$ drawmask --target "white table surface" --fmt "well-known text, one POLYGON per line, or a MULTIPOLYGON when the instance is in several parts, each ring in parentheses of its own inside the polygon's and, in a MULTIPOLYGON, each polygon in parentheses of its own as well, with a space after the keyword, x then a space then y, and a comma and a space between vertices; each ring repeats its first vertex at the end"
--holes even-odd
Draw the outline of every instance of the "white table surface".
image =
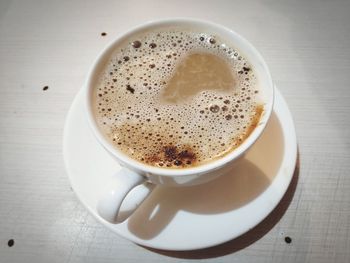
POLYGON ((0 262, 189 262, 196 261, 213 262, 350 262, 350 23, 350 1, 218 1, 159 1, 28 1, 14 1, 0 0, 0 262), (91 64, 103 47, 116 36, 131 27, 149 20, 176 16, 191 17, 210 20, 230 27, 249 39, 261 52, 270 67, 274 80, 287 101, 294 117, 299 143, 299 164, 290 188, 278 207, 258 226, 246 234, 223 245, 199 251, 181 252, 156 251, 139 246, 112 233, 94 219, 80 203, 70 187, 62 157, 62 135, 65 118, 74 97, 82 85, 91 64), (289 245, 283 240, 289 235, 293 240, 289 245), (14 239, 14 246, 8 246, 9 239, 14 239), (49 86, 48 90, 43 91, 43 86, 49 86), (106 36, 101 36, 101 32, 107 32, 106 36))

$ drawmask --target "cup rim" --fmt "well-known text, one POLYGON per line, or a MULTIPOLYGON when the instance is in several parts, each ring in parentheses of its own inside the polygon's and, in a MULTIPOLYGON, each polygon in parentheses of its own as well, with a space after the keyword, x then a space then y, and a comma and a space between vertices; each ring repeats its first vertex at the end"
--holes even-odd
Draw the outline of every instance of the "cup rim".
POLYGON ((84 85, 85 93, 85 104, 87 111, 87 116, 89 125, 100 144, 122 164, 126 164, 129 168, 140 171, 146 174, 156 174, 164 176, 175 177, 206 173, 215 170, 235 160, 244 154, 255 142, 259 138, 266 126, 272 112, 274 100, 274 87, 269 69, 264 59, 255 47, 243 37, 231 29, 219 24, 203 20, 179 17, 177 18, 163 19, 150 21, 134 27, 119 35, 112 40, 99 54, 92 65, 89 72, 84 85), (104 57, 112 51, 115 45, 123 39, 138 31, 147 29, 147 28, 169 24, 180 24, 191 23, 203 26, 209 26, 226 32, 234 35, 241 42, 252 51, 259 62, 263 67, 266 73, 271 91, 270 97, 264 105, 264 110, 259 122, 250 135, 236 148, 222 157, 204 164, 188 168, 164 168, 148 165, 133 159, 114 147, 105 137, 100 130, 93 115, 93 109, 91 101, 92 95, 93 83, 96 77, 96 72, 104 57))

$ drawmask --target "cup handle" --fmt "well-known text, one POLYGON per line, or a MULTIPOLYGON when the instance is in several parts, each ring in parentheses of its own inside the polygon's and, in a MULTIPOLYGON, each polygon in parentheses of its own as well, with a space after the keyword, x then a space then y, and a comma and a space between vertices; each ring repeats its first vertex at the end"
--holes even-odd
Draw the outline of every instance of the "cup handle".
POLYGON ((147 182, 145 177, 137 173, 126 168, 122 168, 116 175, 110 178, 110 181, 107 182, 110 190, 106 191, 99 200, 97 204, 97 211, 99 215, 105 220, 111 223, 121 223, 130 216, 147 197, 151 192, 155 186, 152 184, 147 182))

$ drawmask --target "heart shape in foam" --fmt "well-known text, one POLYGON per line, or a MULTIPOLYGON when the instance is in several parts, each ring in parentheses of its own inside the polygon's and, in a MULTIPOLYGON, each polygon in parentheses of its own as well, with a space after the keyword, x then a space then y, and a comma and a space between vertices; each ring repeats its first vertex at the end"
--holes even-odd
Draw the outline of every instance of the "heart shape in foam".
POLYGON ((174 70, 172 77, 168 81, 166 86, 161 94, 161 100, 167 103, 178 103, 194 96, 202 91, 215 90, 223 92, 233 92, 236 82, 228 63, 223 59, 216 55, 202 52, 204 53, 194 53, 187 56, 182 59, 174 70))

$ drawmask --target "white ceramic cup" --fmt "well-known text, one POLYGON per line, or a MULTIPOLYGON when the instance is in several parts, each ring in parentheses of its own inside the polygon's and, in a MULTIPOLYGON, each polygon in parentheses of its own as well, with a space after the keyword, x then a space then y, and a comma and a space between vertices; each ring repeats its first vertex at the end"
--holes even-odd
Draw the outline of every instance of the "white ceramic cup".
POLYGON ((274 90, 272 79, 268 68, 262 57, 254 47, 245 39, 233 31, 220 25, 209 22, 190 19, 185 19, 179 18, 152 22, 139 26, 116 38, 110 45, 105 48, 95 61, 87 78, 85 86, 86 102, 86 107, 89 124, 98 141, 115 159, 122 167, 118 174, 108 179, 102 179, 109 188, 107 187, 105 192, 101 193, 101 197, 97 205, 97 210, 100 216, 111 223, 117 223, 122 221, 128 217, 139 205, 147 196, 151 192, 154 185, 181 186, 188 186, 207 182, 219 176, 228 169, 233 169, 237 159, 241 157, 254 143, 262 133, 267 123, 272 111, 273 106, 274 90), (171 169, 151 166, 137 161, 131 158, 116 148, 107 140, 98 127, 93 111, 92 104, 92 100, 93 90, 98 77, 106 63, 110 58, 112 52, 125 40, 144 31, 165 27, 173 26, 175 25, 198 29, 207 34, 217 35, 226 40, 246 58, 251 64, 258 78, 260 93, 264 94, 264 110, 258 125, 244 142, 237 148, 228 154, 219 159, 196 167, 171 169), (126 215, 120 215, 121 207, 125 207, 126 215))

